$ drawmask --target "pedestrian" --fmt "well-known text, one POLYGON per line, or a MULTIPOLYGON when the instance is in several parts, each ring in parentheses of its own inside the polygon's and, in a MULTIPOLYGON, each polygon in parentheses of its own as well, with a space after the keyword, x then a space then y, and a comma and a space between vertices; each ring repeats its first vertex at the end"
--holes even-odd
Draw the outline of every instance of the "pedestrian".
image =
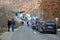
POLYGON ((12 32, 14 32, 14 27, 15 23, 14 19, 12 19, 12 32))
POLYGON ((27 25, 28 29, 30 25, 29 22, 30 21, 27 21, 27 25))
POLYGON ((9 16, 8 23, 8 32, 10 32, 11 20, 9 16))
POLYGON ((22 20, 21 24, 24 25, 24 22, 22 20))

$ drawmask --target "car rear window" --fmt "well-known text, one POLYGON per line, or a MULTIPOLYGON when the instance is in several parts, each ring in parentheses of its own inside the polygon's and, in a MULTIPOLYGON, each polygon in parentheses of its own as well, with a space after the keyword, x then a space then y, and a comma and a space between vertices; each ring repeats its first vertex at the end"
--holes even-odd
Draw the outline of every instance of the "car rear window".
POLYGON ((49 25, 55 25, 55 23, 51 22, 47 22, 44 24, 49 25))

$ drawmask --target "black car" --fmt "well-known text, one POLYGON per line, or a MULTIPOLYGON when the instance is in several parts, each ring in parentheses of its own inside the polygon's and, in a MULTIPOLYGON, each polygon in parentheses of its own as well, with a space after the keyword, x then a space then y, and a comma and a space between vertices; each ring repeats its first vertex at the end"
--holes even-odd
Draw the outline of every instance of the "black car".
POLYGON ((33 29, 38 30, 38 26, 40 26, 40 22, 35 22, 37 21, 33 22, 31 26, 32 28, 33 29))
POLYGON ((36 25, 36 23, 34 22, 31 23, 31 28, 34 29, 35 29, 36 25))
POLYGON ((54 22, 42 21, 40 22, 40 26, 38 26, 38 31, 43 33, 46 32, 51 32, 55 34, 57 33, 56 23, 54 22))

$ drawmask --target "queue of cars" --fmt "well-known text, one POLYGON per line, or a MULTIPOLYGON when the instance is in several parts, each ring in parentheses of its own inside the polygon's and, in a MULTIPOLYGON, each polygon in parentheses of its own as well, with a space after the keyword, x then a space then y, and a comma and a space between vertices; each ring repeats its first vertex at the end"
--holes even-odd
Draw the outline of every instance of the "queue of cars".
POLYGON ((55 22, 45 21, 42 21, 38 22, 33 22, 31 26, 31 28, 36 30, 42 33, 47 32, 51 32, 55 34, 57 33, 57 29, 56 24, 55 22))

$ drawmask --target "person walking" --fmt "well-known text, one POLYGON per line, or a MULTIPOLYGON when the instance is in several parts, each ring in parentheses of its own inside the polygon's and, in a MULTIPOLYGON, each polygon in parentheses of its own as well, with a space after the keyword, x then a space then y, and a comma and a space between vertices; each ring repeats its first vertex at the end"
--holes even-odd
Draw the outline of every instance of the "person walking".
POLYGON ((21 24, 24 25, 24 22, 22 20, 21 24))
POLYGON ((30 25, 29 22, 30 21, 27 21, 27 25, 28 29, 30 25))
POLYGON ((30 21, 27 21, 27 31, 30 30, 31 26, 31 25, 30 21))
POLYGON ((12 19, 12 32, 14 32, 14 27, 15 23, 14 19, 12 19))
POLYGON ((9 17, 8 22, 8 32, 10 32, 11 20, 9 17))

